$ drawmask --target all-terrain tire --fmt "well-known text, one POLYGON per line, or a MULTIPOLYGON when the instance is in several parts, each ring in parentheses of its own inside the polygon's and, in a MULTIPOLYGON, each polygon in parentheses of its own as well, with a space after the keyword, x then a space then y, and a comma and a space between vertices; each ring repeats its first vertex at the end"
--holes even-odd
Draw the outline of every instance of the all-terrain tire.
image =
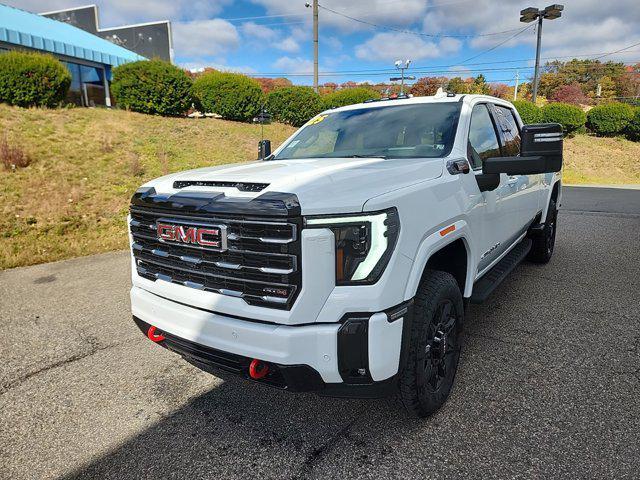
POLYGON ((532 237, 532 247, 528 255, 527 259, 532 262, 540 264, 545 264, 549 262, 553 254, 557 227, 557 206, 555 200, 551 198, 544 228, 541 233, 532 237))
POLYGON ((433 270, 426 270, 419 286, 414 303, 414 312, 409 350, 406 366, 400 376, 400 397, 406 409, 419 417, 427 417, 439 409, 446 401, 453 385, 460 355, 464 315, 463 298, 455 278, 449 273, 433 270))

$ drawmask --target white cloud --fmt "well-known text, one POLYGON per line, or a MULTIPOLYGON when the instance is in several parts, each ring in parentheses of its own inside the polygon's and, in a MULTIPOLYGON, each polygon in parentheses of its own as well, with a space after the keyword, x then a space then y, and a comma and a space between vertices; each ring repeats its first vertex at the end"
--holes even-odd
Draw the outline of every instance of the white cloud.
POLYGON ((187 62, 179 63, 179 66, 185 69, 192 71, 201 71, 206 68, 212 68, 218 70, 227 72, 248 73, 256 73, 255 69, 250 66, 234 66, 223 63, 210 62, 204 59, 187 62))
POLYGON ((278 48, 289 53, 297 53, 300 49, 300 45, 296 40, 291 37, 287 37, 280 41, 275 44, 276 48, 278 48))
MULTIPOLYGON (((428 7, 426 0, 369 0, 361 2, 346 2, 342 0, 323 0, 322 5, 332 10, 354 17, 360 18, 369 22, 396 25, 410 25, 423 16, 428 7)), ((265 7, 269 14, 300 15, 300 19, 310 24, 312 20, 311 9, 305 7, 303 1, 295 2, 288 0, 250 0, 254 3, 265 7)), ((351 32, 371 29, 371 27, 348 19, 324 9, 320 9, 321 26, 335 27, 345 32, 351 32)))
POLYGON ((257 24, 254 22, 246 22, 241 25, 240 29, 243 35, 251 39, 255 39, 267 41, 271 41, 275 40, 278 36, 278 32, 275 30, 259 24, 257 24))
POLYGON ((326 45, 329 49, 334 50, 340 50, 343 48, 343 44, 337 37, 333 36, 328 36, 330 37, 323 38, 323 45, 326 45))
POLYGON ((283 56, 274 62, 273 67, 280 72, 293 73, 299 74, 303 73, 305 74, 309 74, 313 72, 313 61, 305 58, 299 57, 291 58, 293 57, 283 56))
MULTIPOLYGON (((543 56, 575 55, 614 51, 636 42, 640 40, 639 32, 637 26, 640 22, 640 11, 637 0, 618 0, 612 3, 599 0, 582 0, 578 2, 563 2, 565 6, 562 17, 552 21, 545 21, 543 27, 543 56)), ((444 31, 468 34, 483 34, 526 27, 525 24, 519 22, 519 11, 528 5, 519 0, 474 0, 472 4, 468 2, 452 3, 441 9, 429 10, 423 19, 423 31, 433 33, 444 31)), ((503 41, 515 32, 505 34, 477 37, 471 41, 471 46, 477 49, 487 49, 503 41)), ((532 29, 505 43, 505 47, 520 45, 535 46, 535 36, 532 29)), ((637 51, 635 55, 622 53, 606 57, 606 60, 630 60, 638 58, 637 51)))
POLYGON ((444 75, 445 76, 450 78, 457 77, 467 78, 472 76, 472 73, 467 66, 458 65, 449 68, 450 74, 444 75))
POLYGON ((268 48, 278 49, 290 53, 296 53, 300 50, 300 46, 297 40, 292 36, 284 37, 282 30, 274 29, 252 22, 245 22, 240 28, 245 41, 253 48, 261 50, 268 48))
POLYGON ((172 24, 174 40, 174 47, 177 53, 184 57, 195 57, 200 58, 210 56, 217 56, 225 53, 238 47, 240 42, 240 37, 235 26, 225 20, 219 19, 214 19, 210 20, 199 20, 188 22, 176 22, 172 24))
POLYGON ((234 0, 99 0, 89 2, 85 0, 3 0, 3 2, 36 13, 87 5, 93 3, 98 4, 101 27, 117 26, 122 24, 162 20, 187 20, 209 18, 220 13, 224 7, 232 4, 234 0))
POLYGON ((406 33, 378 33, 362 44, 357 46, 355 50, 356 55, 359 59, 370 61, 381 60, 390 62, 399 58, 408 58, 415 60, 430 58, 434 58, 457 52, 462 45, 462 42, 456 39, 450 38, 443 39, 438 44, 434 41, 426 41, 417 36, 406 33))

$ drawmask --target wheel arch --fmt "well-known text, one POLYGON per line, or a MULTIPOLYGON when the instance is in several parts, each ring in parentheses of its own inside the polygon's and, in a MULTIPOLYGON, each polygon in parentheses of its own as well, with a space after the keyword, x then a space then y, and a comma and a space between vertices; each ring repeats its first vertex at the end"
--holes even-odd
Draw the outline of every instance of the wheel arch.
POLYGON ((561 199, 562 191, 562 184, 561 179, 557 179, 553 185, 552 190, 551 188, 550 193, 546 196, 543 210, 541 218, 542 222, 546 221, 550 200, 552 199, 556 202, 556 206, 559 207, 561 199))
POLYGON ((465 221, 461 220, 447 227, 440 228, 425 238, 418 249, 405 291, 405 301, 414 297, 426 269, 433 269, 447 272, 452 274, 458 283, 463 297, 470 297, 473 287, 475 258, 471 247, 472 243, 470 230, 465 221), (449 233, 441 234, 454 226, 456 228, 449 233))

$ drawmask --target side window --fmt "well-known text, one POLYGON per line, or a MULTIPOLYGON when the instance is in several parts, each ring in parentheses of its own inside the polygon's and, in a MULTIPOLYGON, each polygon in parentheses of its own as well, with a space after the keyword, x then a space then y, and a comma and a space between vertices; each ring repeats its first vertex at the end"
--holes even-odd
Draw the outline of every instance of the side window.
POLYGON ((503 136, 504 141, 503 156, 515 156, 519 155, 520 147, 520 133, 518 124, 511 109, 503 106, 495 105, 495 108, 498 119, 499 126, 503 136))
POLYGON ((493 123, 486 105, 480 104, 474 107, 472 112, 469 135, 469 159, 474 169, 482 168, 482 161, 487 158, 500 156, 500 149, 495 129, 493 123))

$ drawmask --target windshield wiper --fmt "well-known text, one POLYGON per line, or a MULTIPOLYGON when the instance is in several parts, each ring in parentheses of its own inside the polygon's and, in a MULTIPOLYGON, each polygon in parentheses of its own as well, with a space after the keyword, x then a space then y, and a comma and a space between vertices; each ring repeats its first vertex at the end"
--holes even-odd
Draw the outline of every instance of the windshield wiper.
POLYGON ((367 155, 359 154, 355 154, 353 155, 349 155, 348 158, 375 158, 388 159, 388 156, 384 155, 367 155))

